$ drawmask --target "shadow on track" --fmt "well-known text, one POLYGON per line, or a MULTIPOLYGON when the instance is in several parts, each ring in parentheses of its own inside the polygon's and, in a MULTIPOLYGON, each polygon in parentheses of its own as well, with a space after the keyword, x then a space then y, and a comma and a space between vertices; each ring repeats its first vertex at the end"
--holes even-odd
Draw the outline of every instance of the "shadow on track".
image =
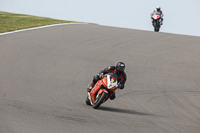
POLYGON ((147 116, 152 116, 163 117, 161 116, 148 113, 139 112, 134 110, 122 109, 115 108, 111 107, 104 107, 102 106, 97 109, 99 110, 106 111, 119 113, 130 114, 140 115, 147 116))

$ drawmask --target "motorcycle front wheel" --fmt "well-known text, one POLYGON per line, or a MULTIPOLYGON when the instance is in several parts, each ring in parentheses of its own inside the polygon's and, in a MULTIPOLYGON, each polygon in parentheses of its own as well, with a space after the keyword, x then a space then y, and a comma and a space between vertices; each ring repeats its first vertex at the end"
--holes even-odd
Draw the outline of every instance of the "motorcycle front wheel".
POLYGON ((99 96, 96 100, 93 106, 94 109, 96 109, 102 104, 105 99, 107 95, 107 93, 103 92, 103 93, 99 95, 99 96))
POLYGON ((87 105, 91 105, 90 101, 88 97, 88 95, 85 100, 85 102, 87 105))
POLYGON ((157 27, 155 27, 154 30, 155 32, 159 32, 159 28, 157 27))
POLYGON ((160 27, 158 23, 159 22, 154 22, 153 27, 154 25, 154 30, 155 32, 159 32, 160 27))

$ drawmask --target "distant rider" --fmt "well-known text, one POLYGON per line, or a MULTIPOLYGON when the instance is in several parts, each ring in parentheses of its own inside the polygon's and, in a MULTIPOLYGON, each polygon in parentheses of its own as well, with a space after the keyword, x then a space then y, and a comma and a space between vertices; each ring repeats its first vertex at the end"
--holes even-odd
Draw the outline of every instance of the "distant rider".
MULTIPOLYGON (((152 12, 151 17, 151 19, 153 15, 156 14, 161 16, 161 23, 160 23, 162 26, 163 22, 163 13, 160 6, 157 6, 155 10, 152 12)), ((152 18, 152 22, 153 24, 153 20, 152 18)))
MULTIPOLYGON (((127 78, 126 75, 125 71, 124 73, 125 65, 123 62, 119 62, 115 65, 117 66, 112 66, 108 67, 103 70, 102 69, 99 73, 99 75, 94 76, 93 79, 92 83, 90 85, 87 89, 87 90, 89 93, 94 86, 98 80, 100 80, 102 75, 109 73, 115 73, 118 77, 118 83, 119 87, 117 88, 122 89, 123 89, 127 78)), ((112 100, 114 100, 116 96, 114 92, 113 95, 109 98, 112 100)))

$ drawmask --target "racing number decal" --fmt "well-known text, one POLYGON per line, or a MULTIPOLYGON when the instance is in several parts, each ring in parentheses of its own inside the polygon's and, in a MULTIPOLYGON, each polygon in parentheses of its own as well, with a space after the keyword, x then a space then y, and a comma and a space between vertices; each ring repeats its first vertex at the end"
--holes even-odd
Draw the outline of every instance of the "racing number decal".
POLYGON ((111 83, 114 83, 115 82, 115 78, 113 77, 112 76, 111 83))

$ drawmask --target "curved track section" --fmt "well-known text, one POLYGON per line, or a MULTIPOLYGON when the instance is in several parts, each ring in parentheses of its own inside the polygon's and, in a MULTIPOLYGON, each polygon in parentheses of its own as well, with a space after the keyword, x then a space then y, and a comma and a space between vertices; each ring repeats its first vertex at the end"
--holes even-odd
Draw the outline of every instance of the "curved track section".
POLYGON ((142 31, 86 24, 81 24, 77 25, 69 25, 52 27, 41 29, 0 36, 0 133, 92 133, 96 132, 117 133, 121 132, 128 133, 186 133, 190 132, 195 133, 199 133, 200 129, 200 54, 200 37, 195 37, 142 31), (87 84, 91 82, 93 76, 105 67, 116 64, 119 61, 124 61, 126 65, 126 71, 128 79, 124 90, 117 91, 117 98, 113 101, 108 101, 95 110, 91 106, 87 106, 84 101, 86 96, 86 90, 87 84))

